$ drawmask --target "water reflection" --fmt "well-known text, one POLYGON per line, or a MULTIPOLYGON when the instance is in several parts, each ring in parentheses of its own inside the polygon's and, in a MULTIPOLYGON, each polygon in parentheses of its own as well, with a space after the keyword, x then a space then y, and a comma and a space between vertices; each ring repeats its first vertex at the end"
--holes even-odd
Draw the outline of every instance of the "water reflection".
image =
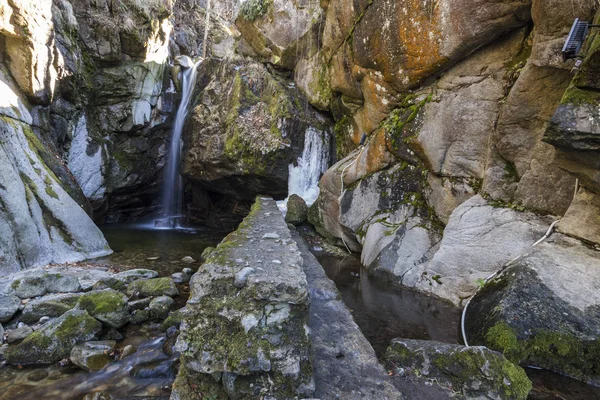
POLYGON ((356 322, 372 345, 378 356, 382 355, 392 339, 398 337, 416 339, 426 339, 458 344, 459 338, 460 309, 446 303, 419 293, 388 286, 371 278, 361 269, 360 260, 353 256, 343 259, 317 254, 317 258, 323 266, 329 278, 333 280, 341 293, 344 303, 350 308, 356 322))

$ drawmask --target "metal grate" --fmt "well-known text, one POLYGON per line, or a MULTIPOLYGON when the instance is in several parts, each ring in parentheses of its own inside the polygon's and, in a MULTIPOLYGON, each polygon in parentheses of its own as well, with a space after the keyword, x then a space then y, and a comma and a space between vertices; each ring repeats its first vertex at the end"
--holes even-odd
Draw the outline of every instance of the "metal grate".
POLYGON ((581 21, 577 18, 574 22, 571 29, 566 41, 563 47, 562 52, 563 61, 567 61, 568 59, 572 59, 577 57, 585 39, 587 35, 590 24, 586 21, 581 21))

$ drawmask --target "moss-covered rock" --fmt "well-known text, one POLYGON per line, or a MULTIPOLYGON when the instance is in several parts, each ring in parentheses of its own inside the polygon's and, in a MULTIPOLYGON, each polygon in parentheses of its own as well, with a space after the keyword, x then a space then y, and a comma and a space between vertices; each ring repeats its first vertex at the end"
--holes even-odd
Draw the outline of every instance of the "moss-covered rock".
POLYGON ((501 352, 513 362, 537 366, 565 374, 584 381, 600 383, 600 319, 598 311, 600 307, 600 258, 595 250, 591 250, 576 240, 555 233, 550 240, 537 246, 527 254, 511 264, 502 274, 486 284, 472 300, 467 310, 465 326, 469 343, 480 344, 501 352))
POLYGON ((191 280, 191 293, 181 325, 181 333, 175 349, 182 352, 182 366, 203 375, 202 384, 212 384, 215 391, 224 390, 230 398, 260 398, 262 392, 270 391, 275 398, 289 398, 311 394, 312 369, 309 358, 309 340, 306 329, 308 321, 308 295, 305 276, 301 268, 302 258, 274 201, 258 197, 249 214, 236 231, 227 236, 191 280), (245 267, 235 262, 239 259, 257 267, 247 276, 246 284, 239 288, 234 285, 235 275, 245 267), (222 377, 220 382, 214 381, 213 376, 222 377))
POLYGON ((85 310, 70 310, 58 318, 49 322, 27 337, 24 341, 17 345, 9 347, 5 354, 6 359, 9 364, 16 365, 51 364, 59 361, 69 356, 72 349, 76 344, 96 339, 102 328, 102 324, 92 317, 85 310))
POLYGON ((468 347, 431 341, 400 339, 394 339, 386 352, 385 358, 399 368, 404 368, 409 374, 414 375, 420 380, 427 381, 443 386, 451 386, 461 399, 482 398, 515 399, 525 400, 533 386, 522 368, 510 362, 501 354, 483 347, 468 347))
POLYGON ((37 322, 42 316, 54 317, 58 317, 73 308, 81 296, 78 292, 71 294, 53 294, 44 296, 38 299, 32 300, 27 303, 20 316, 20 320, 25 323, 29 324, 37 322))
POLYGON ((182 309, 175 310, 171 312, 161 325, 161 330, 166 331, 171 327, 174 326, 178 328, 179 328, 183 319, 184 315, 185 308, 180 308, 182 309))
POLYGON ((126 324, 129 320, 127 297, 123 294, 112 289, 106 289, 104 290, 96 290, 83 294, 79 299, 76 305, 76 308, 87 311, 92 316, 100 321, 105 325, 112 328, 119 328, 126 324))
POLYGON ((194 101, 183 135, 182 174, 206 190, 223 194, 239 200, 252 201, 257 194, 264 194, 284 199, 287 195, 289 167, 302 153, 306 130, 311 128, 326 137, 330 123, 328 119, 312 108, 298 90, 262 64, 248 60, 207 60, 200 65, 194 101))
POLYGON ((171 278, 156 278, 152 279, 141 279, 134 281, 127 286, 127 295, 130 296, 148 297, 161 296, 175 296, 179 294, 174 282, 171 278))
POLYGON ((100 370, 111 361, 111 357, 110 353, 115 350, 116 342, 112 340, 108 340, 104 341, 95 341, 83 343, 74 346, 70 354, 70 360, 77 366, 86 371, 91 372, 100 370))
POLYGON ((296 194, 291 194, 287 201, 287 210, 285 218, 285 221, 294 225, 299 225, 307 220, 308 212, 308 208, 306 203, 303 198, 302 198, 296 194))

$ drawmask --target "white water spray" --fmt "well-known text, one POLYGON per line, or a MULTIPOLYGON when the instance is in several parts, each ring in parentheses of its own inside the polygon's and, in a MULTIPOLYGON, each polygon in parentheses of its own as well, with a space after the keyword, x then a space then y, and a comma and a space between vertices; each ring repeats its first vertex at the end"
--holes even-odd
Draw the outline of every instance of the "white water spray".
POLYGON ((181 137, 184 124, 188 111, 195 85, 197 73, 197 68, 202 61, 199 61, 191 67, 182 71, 182 96, 180 104, 176 114, 169 150, 169 156, 164 177, 164 181, 162 195, 162 203, 163 219, 155 222, 156 227, 177 228, 181 227, 184 216, 183 203, 183 180, 179 172, 182 149, 182 142, 181 137))
POLYGON ((296 194, 303 198, 309 206, 315 202, 319 194, 319 189, 318 185, 320 177, 328 169, 330 149, 330 144, 329 137, 326 133, 319 131, 310 126, 305 133, 305 137, 303 153, 297 160, 297 165, 291 164, 289 166, 288 195, 296 194))

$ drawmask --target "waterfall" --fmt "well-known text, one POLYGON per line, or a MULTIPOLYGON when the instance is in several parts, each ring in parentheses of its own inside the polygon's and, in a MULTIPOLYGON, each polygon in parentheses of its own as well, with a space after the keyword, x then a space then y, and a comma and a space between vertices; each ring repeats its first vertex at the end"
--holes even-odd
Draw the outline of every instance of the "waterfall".
POLYGON ((154 222, 157 227, 176 228, 181 227, 184 216, 183 203, 183 179, 179 173, 182 149, 182 142, 181 137, 184 124, 188 111, 195 85, 197 72, 197 68, 201 61, 198 61, 193 67, 182 70, 182 98, 176 114, 175 122, 173 127, 169 150, 168 162, 166 166, 162 194, 162 209, 163 219, 154 222))
POLYGON ((330 148, 329 136, 325 133, 320 131, 310 126, 305 133, 304 147, 302 155, 297 160, 297 165, 291 164, 289 166, 288 195, 296 194, 303 198, 309 206, 315 202, 319 194, 319 189, 318 185, 321 175, 328 169, 330 148))

